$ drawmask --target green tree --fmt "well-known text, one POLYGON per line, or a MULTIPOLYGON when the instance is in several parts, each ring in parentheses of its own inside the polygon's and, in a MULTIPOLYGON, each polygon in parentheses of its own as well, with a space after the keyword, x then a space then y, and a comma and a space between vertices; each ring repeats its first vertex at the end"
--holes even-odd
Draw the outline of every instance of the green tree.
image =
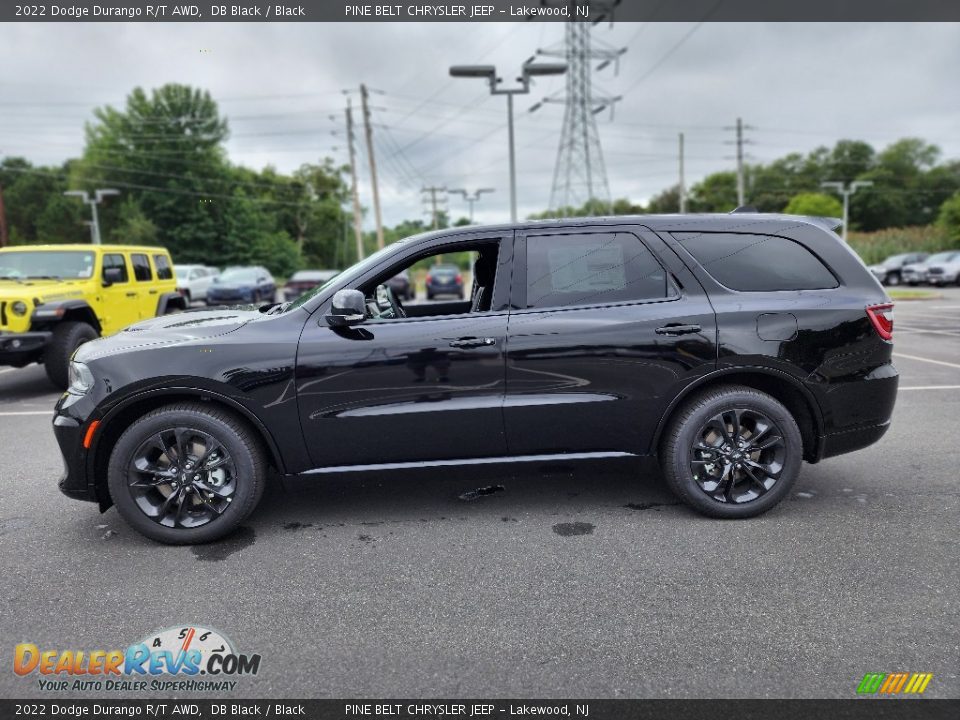
POLYGON ((955 195, 945 201, 940 207, 937 219, 937 225, 947 233, 954 247, 960 246, 960 192, 957 192, 955 195))
POLYGON ((821 193, 802 193, 793 197, 783 211, 788 214, 829 217, 842 217, 842 203, 834 197, 821 193))

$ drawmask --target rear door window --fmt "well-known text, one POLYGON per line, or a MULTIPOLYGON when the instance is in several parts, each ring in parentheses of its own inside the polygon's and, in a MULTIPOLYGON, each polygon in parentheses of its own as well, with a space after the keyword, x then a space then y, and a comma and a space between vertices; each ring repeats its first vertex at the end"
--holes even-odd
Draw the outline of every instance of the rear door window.
POLYGON ((152 280, 152 273, 148 257, 146 254, 135 253, 131 255, 131 262, 133 267, 135 279, 139 282, 149 281, 152 280))
POLYGON ((527 254, 527 288, 526 307, 541 308, 661 299, 670 294, 665 270, 638 237, 629 232, 532 235, 526 238, 527 254))
POLYGON ((754 234, 732 233, 673 233, 673 237, 721 284, 733 290, 749 292, 783 291, 834 288, 838 286, 837 279, 819 258, 799 243, 782 237, 754 234))
POLYGON ((168 280, 173 278, 173 272, 168 259, 165 255, 159 254, 155 254, 153 257, 157 278, 160 280, 168 280))

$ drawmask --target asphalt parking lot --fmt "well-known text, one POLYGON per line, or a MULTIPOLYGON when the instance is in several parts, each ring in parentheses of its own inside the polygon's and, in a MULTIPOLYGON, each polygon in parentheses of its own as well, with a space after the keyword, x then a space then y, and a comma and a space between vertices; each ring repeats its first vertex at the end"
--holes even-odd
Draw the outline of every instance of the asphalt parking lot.
POLYGON ((938 300, 897 303, 895 339, 901 388, 891 430, 879 445, 805 468, 788 501, 758 519, 735 522, 709 521, 674 503, 653 467, 563 465, 333 477, 276 487, 239 534, 212 546, 171 548, 154 544, 128 529, 113 508, 102 516, 93 505, 69 500, 55 489, 61 463, 49 423, 54 394, 41 368, 0 369, 0 634, 4 638, 0 696, 42 696, 35 678, 19 678, 9 671, 13 645, 22 641, 59 649, 120 649, 154 631, 191 622, 220 630, 243 652, 263 655, 259 676, 240 679, 236 697, 852 697, 865 672, 932 672, 926 697, 960 697, 960 606, 958 432, 960 413, 960 288, 947 288, 938 300), (504 490, 468 500, 459 496, 492 484, 504 490))

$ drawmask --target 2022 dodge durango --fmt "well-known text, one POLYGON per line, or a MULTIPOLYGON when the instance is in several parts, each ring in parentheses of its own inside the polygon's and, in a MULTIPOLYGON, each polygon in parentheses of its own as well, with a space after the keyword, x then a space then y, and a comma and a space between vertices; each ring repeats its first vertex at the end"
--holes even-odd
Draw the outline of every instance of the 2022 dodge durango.
POLYGON ((71 385, 56 405, 54 428, 66 465, 59 489, 71 497, 98 502, 102 511, 114 504, 128 524, 151 539, 168 543, 199 543, 227 534, 255 509, 269 477, 354 471, 490 463, 656 456, 671 490, 694 510, 718 518, 747 518, 767 511, 787 495, 802 465, 874 444, 888 429, 899 380, 892 355, 893 306, 878 281, 834 232, 836 220, 737 212, 729 215, 649 216, 581 219, 447 230, 418 235, 388 246, 293 302, 263 307, 198 310, 140 322, 111 337, 80 345, 70 366, 71 385), (474 280, 469 299, 403 306, 386 281, 416 262, 457 252, 471 252, 474 280))

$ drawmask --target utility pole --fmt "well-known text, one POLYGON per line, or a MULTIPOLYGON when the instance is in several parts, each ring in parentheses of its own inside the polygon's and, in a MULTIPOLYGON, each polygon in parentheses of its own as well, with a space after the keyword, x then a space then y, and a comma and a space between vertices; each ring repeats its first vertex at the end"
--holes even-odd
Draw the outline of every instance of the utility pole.
POLYGON ((368 91, 365 84, 361 84, 360 88, 363 111, 367 152, 370 168, 373 199, 376 227, 377 247, 381 250, 384 246, 384 240, 376 165, 372 136, 372 127, 370 121, 370 115, 368 103, 368 91))
POLYGON ((9 244, 8 228, 5 209, 3 191, 4 189, 2 183, 0 183, 0 247, 5 247, 9 244))
POLYGON ((740 207, 745 205, 745 179, 744 152, 743 145, 750 144, 750 140, 745 140, 743 136, 744 130, 749 130, 756 129, 751 126, 743 124, 742 120, 739 116, 734 127, 725 127, 724 130, 735 130, 736 134, 736 139, 734 142, 736 146, 737 178, 737 205, 740 207))
POLYGON ((431 206, 432 224, 432 229, 437 230, 439 226, 438 199, 438 193, 440 193, 442 198, 447 191, 445 187, 432 186, 422 188, 421 193, 429 193, 429 201, 431 206))
POLYGON ((359 201, 356 163, 354 143, 354 137, 351 101, 348 96, 346 111, 347 139, 351 173, 351 189, 353 213, 353 219, 357 256, 357 261, 362 260, 365 256, 363 244, 361 209, 359 201))
POLYGON ((448 193, 453 194, 460 194, 468 204, 469 208, 469 219, 471 224, 473 224, 474 216, 474 203, 479 200, 481 195, 484 193, 491 193, 495 191, 493 188, 479 188, 472 195, 468 193, 466 189, 452 189, 448 190, 448 193))
POLYGON ((687 202, 685 180, 684 155, 684 135, 681 131, 679 134, 679 183, 678 187, 679 199, 679 212, 684 215, 687 211, 687 202))
POLYGON ((821 187, 830 189, 834 189, 843 197, 842 239, 846 244, 848 235, 849 201, 850 196, 854 194, 858 188, 865 187, 869 187, 873 185, 873 181, 853 181, 849 186, 840 181, 826 181, 821 183, 821 187))
POLYGON ((120 195, 120 191, 115 189, 96 189, 93 196, 84 191, 67 191, 63 193, 66 196, 80 197, 84 203, 90 205, 92 216, 91 233, 92 243, 97 245, 101 244, 101 236, 97 208, 106 196, 120 195))

